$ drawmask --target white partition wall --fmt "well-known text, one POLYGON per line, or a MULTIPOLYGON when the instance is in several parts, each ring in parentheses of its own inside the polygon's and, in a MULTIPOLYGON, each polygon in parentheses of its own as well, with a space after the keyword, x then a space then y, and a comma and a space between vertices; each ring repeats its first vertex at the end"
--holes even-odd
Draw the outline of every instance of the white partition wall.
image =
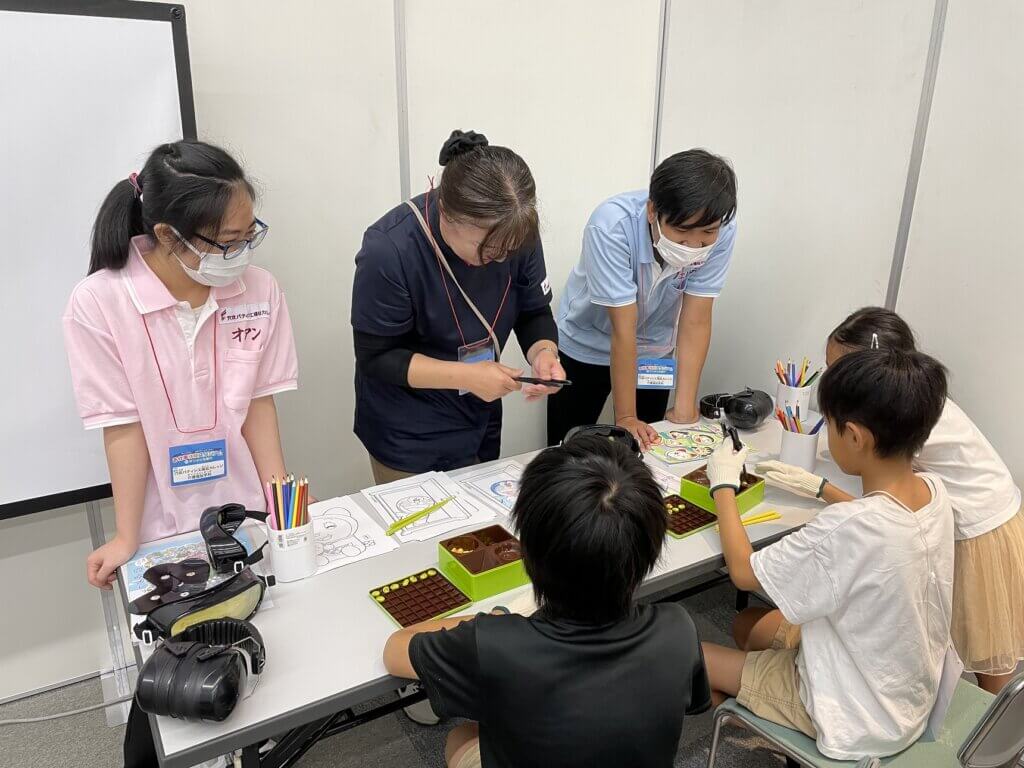
POLYGON ((1020 227, 1024 181, 1024 5, 1014 0, 950 1, 918 191, 897 308, 917 332, 923 349, 939 357, 951 370, 951 392, 997 448, 1019 482, 1024 481, 1024 449, 1018 433, 1024 421, 1019 406, 1024 378, 1022 343, 1021 285, 1024 281, 1024 232, 1020 227))
POLYGON ((732 391, 747 385, 775 390, 771 366, 777 357, 812 355, 822 360, 825 333, 852 308, 884 300, 898 224, 928 46, 933 7, 931 0, 824 3, 810 0, 765 3, 754 0, 674 0, 671 4, 660 158, 690 147, 703 147, 732 159, 738 175, 739 203, 737 244, 726 288, 716 304, 714 335, 701 391, 732 391))
POLYGON ((260 211, 272 230, 255 259, 274 273, 286 293, 299 354, 300 390, 277 398, 287 465, 311 478, 314 493, 321 498, 356 490, 370 483, 369 463, 352 431, 354 358, 350 314, 354 259, 366 227, 399 201, 399 187, 393 5, 379 0, 287 6, 268 0, 186 2, 199 133, 201 138, 220 143, 241 155, 262 191, 260 211))
MULTIPOLYGON (((452 0, 412 0, 406 4, 406 22, 410 143, 411 193, 416 195, 427 189, 427 176, 436 173, 439 147, 454 128, 484 132, 492 142, 514 148, 528 163, 536 179, 548 272, 557 302, 571 267, 579 257, 582 229, 593 208, 609 195, 647 185, 654 123, 660 3, 656 0, 629 3, 628 12, 618 0, 527 0, 523 2, 452 0)), ((543 445, 544 403, 525 403, 516 395, 506 399, 502 451, 506 456, 543 445)), ((506 361, 517 360, 510 345, 506 361)))

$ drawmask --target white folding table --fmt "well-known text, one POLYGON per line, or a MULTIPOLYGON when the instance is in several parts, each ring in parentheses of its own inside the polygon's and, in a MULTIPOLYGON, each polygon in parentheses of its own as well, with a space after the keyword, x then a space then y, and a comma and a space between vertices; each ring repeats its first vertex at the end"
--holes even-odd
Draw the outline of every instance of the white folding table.
MULTIPOLYGON (((166 717, 151 717, 158 756, 163 768, 183 768, 243 747, 245 767, 259 764, 255 744, 303 727, 302 738, 320 737, 329 731, 325 719, 402 687, 404 682, 387 674, 381 659, 386 638, 397 628, 367 595, 374 586, 437 564, 437 541, 451 532, 430 541, 406 543, 387 554, 341 567, 306 580, 274 586, 271 591, 273 607, 261 611, 252 619, 266 641, 267 663, 254 695, 240 702, 229 718, 221 723, 187 722, 166 717)), ((718 533, 711 529, 679 540, 668 536, 661 560, 637 596, 649 600, 677 592, 681 586, 724 566, 718 533)), ((770 543, 808 522, 821 504, 767 488, 762 509, 776 509, 782 519, 746 527, 755 549, 770 543)), ((752 460, 778 456, 782 427, 774 418, 754 432, 740 432, 743 441, 759 452, 752 460)), ((820 449, 817 469, 839 487, 860 496, 860 479, 843 475, 820 449)), ((472 605, 466 612, 476 612, 513 599, 528 587, 472 605)), ((683 475, 701 464, 659 465, 674 475, 683 475)), ((353 498, 376 519, 380 519, 359 493, 353 498)), ((143 649, 135 646, 136 661, 142 667, 143 649)), ((512 457, 526 464, 535 453, 512 457)), ((454 479, 467 470, 449 472, 454 479)), ((654 425, 666 429, 672 426, 664 422, 654 425)))

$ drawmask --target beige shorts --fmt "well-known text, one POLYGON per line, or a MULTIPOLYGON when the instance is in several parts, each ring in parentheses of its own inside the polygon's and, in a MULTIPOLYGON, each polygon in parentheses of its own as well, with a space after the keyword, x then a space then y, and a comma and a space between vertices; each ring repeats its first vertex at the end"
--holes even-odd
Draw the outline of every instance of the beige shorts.
POLYGON ((777 724, 797 730, 812 738, 816 738, 817 732, 799 696, 800 681, 796 662, 800 639, 800 628, 783 620, 778 629, 770 649, 748 653, 742 670, 740 690, 736 698, 738 702, 756 715, 777 724))
POLYGON ((471 743, 467 743, 463 749, 455 754, 449 768, 481 768, 481 756, 479 739, 474 739, 471 743))

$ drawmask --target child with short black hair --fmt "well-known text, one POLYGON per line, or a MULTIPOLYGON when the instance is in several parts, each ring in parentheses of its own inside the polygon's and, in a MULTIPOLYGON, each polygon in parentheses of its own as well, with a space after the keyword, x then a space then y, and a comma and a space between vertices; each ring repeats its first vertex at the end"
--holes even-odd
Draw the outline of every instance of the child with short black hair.
POLYGON ((685 715, 709 708, 710 695, 696 628, 683 607, 677 604, 636 605, 632 595, 658 560, 666 534, 667 519, 660 490, 642 461, 620 444, 595 436, 579 436, 539 454, 525 469, 512 517, 540 609, 530 617, 505 613, 433 620, 395 632, 384 649, 384 664, 392 675, 420 680, 437 714, 473 719, 449 733, 445 755, 448 766, 591 766, 595 765, 672 766, 685 715))
MULTIPOLYGON (((964 411, 950 399, 946 399, 940 418, 914 460, 915 469, 933 473, 941 479, 952 503, 955 528, 955 572, 951 634, 957 651, 969 672, 976 673, 980 687, 995 694, 1011 680, 1020 661, 1024 659, 1024 512, 1020 490, 998 453, 964 411)), ((826 364, 833 365, 846 354, 871 347, 909 351, 915 350, 915 337, 910 327, 898 314, 882 307, 864 307, 847 316, 827 337, 826 364)), ((769 484, 806 496, 817 496, 830 504, 854 498, 823 478, 796 467, 772 461, 757 465, 769 484)))
POLYGON ((845 760, 892 755, 910 746, 923 732, 937 695, 944 656, 949 645, 953 573, 953 524, 950 502, 938 477, 912 472, 912 461, 942 412, 947 386, 943 365, 920 352, 869 350, 852 353, 828 368, 819 387, 819 404, 827 421, 831 455, 843 471, 863 478, 864 498, 831 505, 800 530, 754 553, 734 503, 746 447, 737 452, 728 441, 713 454, 707 470, 717 509, 724 555, 734 584, 745 591, 763 590, 780 607, 776 610, 749 609, 738 617, 734 632, 739 650, 704 643, 710 683, 719 698, 728 693, 757 715, 817 738, 818 749, 829 758, 845 760))

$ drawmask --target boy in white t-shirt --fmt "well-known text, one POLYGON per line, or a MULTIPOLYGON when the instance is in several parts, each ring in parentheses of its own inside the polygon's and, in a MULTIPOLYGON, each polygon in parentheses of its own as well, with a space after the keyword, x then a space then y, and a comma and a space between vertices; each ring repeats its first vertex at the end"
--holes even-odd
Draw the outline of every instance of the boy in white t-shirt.
POLYGON ((734 451, 728 440, 709 461, 708 474, 717 508, 723 548, 732 581, 743 591, 764 590, 780 609, 744 611, 733 630, 740 650, 704 643, 704 652, 711 686, 720 699, 728 693, 757 715, 816 738, 819 751, 834 759, 847 760, 895 754, 911 745, 923 732, 936 698, 944 656, 949 644, 953 573, 953 517, 944 486, 934 475, 913 473, 912 460, 941 415, 946 395, 946 374, 941 364, 921 352, 867 350, 848 354, 826 370, 819 387, 819 404, 828 423, 830 451, 843 472, 862 477, 865 497, 827 507, 804 528, 754 553, 736 508, 735 495, 746 450, 734 451))

